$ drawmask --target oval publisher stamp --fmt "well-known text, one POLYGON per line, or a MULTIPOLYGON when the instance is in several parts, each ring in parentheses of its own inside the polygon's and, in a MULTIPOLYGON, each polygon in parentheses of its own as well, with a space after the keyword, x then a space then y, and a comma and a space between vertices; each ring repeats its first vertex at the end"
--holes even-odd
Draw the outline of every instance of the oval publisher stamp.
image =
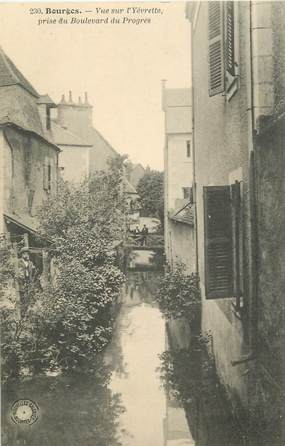
POLYGON ((16 424, 22 424, 31 425, 37 421, 39 416, 39 408, 37 404, 31 400, 29 399, 20 399, 16 401, 12 404, 11 411, 11 415, 12 421, 16 424))

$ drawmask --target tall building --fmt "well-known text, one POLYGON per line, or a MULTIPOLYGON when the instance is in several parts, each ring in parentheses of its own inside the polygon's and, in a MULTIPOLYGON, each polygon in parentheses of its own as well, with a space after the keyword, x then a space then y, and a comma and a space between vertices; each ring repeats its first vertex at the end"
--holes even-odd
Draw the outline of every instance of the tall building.
POLYGON ((172 265, 178 261, 182 261, 187 267, 188 271, 195 271, 195 249, 193 199, 193 162, 192 139, 192 114, 191 89, 173 89, 165 88, 165 83, 164 81, 162 93, 162 107, 164 112, 165 118, 164 176, 165 206, 165 248, 167 261, 172 265))
MULTIPOLYGON (((285 103, 284 99, 285 83, 285 4, 281 2, 213 2, 190 2, 187 7, 187 16, 191 23, 194 138, 195 177, 196 193, 194 197, 197 219, 196 233, 197 241, 197 259, 202 295, 202 330, 212 333, 212 346, 218 373, 235 407, 251 408, 259 400, 266 399, 262 409, 266 411, 279 392, 284 392, 285 363, 284 346, 285 232, 285 138, 285 103)), ((276 429, 276 438, 282 434, 276 429)))

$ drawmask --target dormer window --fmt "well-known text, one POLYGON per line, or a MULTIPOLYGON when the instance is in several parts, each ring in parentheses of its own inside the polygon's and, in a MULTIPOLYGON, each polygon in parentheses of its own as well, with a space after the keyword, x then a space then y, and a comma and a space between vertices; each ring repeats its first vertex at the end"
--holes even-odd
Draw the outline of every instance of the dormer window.
POLYGON ((56 105, 48 95, 42 95, 44 96, 40 96, 37 102, 38 106, 39 113, 41 118, 42 125, 46 131, 51 129, 51 113, 52 113, 51 109, 57 107, 56 105))

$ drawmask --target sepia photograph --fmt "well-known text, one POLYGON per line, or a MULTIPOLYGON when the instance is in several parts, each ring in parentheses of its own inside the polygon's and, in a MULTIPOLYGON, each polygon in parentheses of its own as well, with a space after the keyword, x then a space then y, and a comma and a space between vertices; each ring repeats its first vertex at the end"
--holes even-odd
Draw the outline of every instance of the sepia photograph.
POLYGON ((1 320, 1 446, 285 446, 285 0, 187 1, 24 2, 0 0, 0 298, 1 320))

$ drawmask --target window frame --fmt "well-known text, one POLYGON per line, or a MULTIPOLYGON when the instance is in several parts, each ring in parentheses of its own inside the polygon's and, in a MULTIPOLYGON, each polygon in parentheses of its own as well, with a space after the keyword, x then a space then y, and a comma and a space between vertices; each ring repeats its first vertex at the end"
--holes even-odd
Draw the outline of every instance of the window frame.
POLYGON ((50 193, 52 189, 52 164, 50 159, 46 158, 43 167, 43 189, 48 193, 50 193))
POLYGON ((183 188, 182 186, 183 195, 183 199, 188 199, 190 203, 193 203, 193 187, 191 186, 184 186, 183 188))

